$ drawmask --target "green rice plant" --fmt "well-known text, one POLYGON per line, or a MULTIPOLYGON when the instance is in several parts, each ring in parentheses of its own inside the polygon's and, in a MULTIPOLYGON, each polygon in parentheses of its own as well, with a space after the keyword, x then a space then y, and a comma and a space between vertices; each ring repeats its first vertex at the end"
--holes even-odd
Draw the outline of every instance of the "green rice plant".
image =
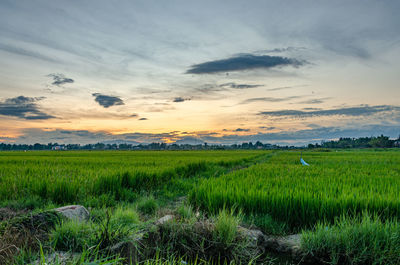
POLYGON ((137 205, 137 209, 143 214, 147 215, 151 215, 155 214, 155 213, 159 207, 157 200, 152 196, 146 196, 148 197, 143 197, 138 201, 137 205))
POLYGON ((353 218, 345 216, 336 219, 333 225, 325 223, 320 223, 316 226, 315 230, 303 232, 302 237, 302 247, 308 255, 314 257, 321 262, 331 264, 400 264, 400 225, 397 220, 387 220, 384 222, 376 215, 372 216, 365 212, 361 217, 357 217, 353 218))
POLYGON ((93 238, 92 236, 94 229, 91 223, 72 220, 64 221, 57 225, 54 230, 50 234, 50 240, 54 249, 64 251, 71 251, 75 252, 78 251, 82 251, 90 247, 93 242, 93 238))
POLYGON ((11 201, 35 195, 45 200, 60 204, 69 203, 77 203, 104 194, 110 194, 117 200, 135 201, 135 197, 132 193, 157 189, 166 183, 178 178, 187 178, 222 162, 227 162, 235 164, 264 155, 265 151, 193 151, 189 152, 177 151, 143 151, 139 152, 125 151, 71 151, 65 152, 40 151, 36 152, 0 152, 0 201, 11 201))
POLYGON ((186 219, 190 219, 194 217, 195 215, 193 208, 191 205, 190 205, 183 204, 178 207, 177 212, 181 218, 186 219))
POLYGON ((238 229, 238 225, 239 225, 242 219, 241 214, 235 215, 234 207, 229 211, 225 208, 221 209, 216 217, 213 233, 214 240, 223 244, 225 248, 229 248, 234 242, 237 236, 238 229))
POLYGON ((289 233, 290 232, 288 226, 285 222, 280 222, 274 219, 268 214, 251 214, 244 217, 244 222, 250 225, 253 225, 260 229, 264 234, 273 235, 284 235, 289 233))
POLYGON ((112 227, 119 228, 117 227, 122 227, 130 229, 140 223, 140 221, 139 214, 132 208, 123 207, 119 206, 121 207, 116 208, 113 213, 111 217, 110 223, 112 227))
POLYGON ((230 207, 237 205, 247 214, 268 214, 274 219, 288 224, 289 228, 294 231, 307 227, 311 227, 319 221, 324 220, 332 223, 336 216, 346 215, 355 216, 359 215, 365 210, 378 214, 383 218, 400 217, 400 176, 400 152, 392 150, 380 152, 368 150, 359 151, 325 152, 304 152, 303 157, 312 165, 306 168, 299 163, 300 152, 280 152, 264 163, 256 165, 224 175, 218 178, 203 179, 200 184, 190 192, 190 202, 204 210, 216 213, 225 206, 230 207))

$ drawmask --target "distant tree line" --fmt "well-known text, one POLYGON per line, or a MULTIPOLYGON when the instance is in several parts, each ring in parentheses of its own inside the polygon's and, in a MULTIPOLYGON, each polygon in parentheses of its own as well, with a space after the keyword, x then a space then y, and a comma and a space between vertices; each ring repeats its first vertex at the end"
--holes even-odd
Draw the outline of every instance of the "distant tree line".
MULTIPOLYGON (((101 143, 80 145, 82 144, 62 144, 54 143, 42 144, 38 143, 32 144, 14 144, 0 143, 0 151, 13 151, 46 150, 219 150, 242 149, 248 150, 261 149, 297 149, 300 147, 292 146, 284 146, 274 145, 257 141, 256 143, 246 142, 240 144, 226 145, 206 144, 208 143, 194 145, 188 144, 172 144, 160 143, 140 144, 136 145, 124 143, 118 144, 109 144, 101 143)), ((385 148, 400 147, 400 136, 397 140, 392 140, 388 137, 383 135, 376 137, 346 138, 341 138, 335 141, 324 141, 320 143, 312 144, 301 148, 385 148)))
POLYGON ((349 138, 340 138, 336 141, 324 141, 319 144, 318 143, 314 144, 309 144, 307 148, 365 148, 387 148, 400 147, 400 135, 398 139, 392 140, 387 136, 382 135, 377 137, 371 137, 349 138))
POLYGON ((8 151, 15 150, 13 151, 43 150, 218 150, 241 149, 270 149, 293 148, 297 148, 293 146, 281 146, 269 144, 264 144, 258 141, 254 144, 251 142, 247 142, 240 144, 226 145, 206 144, 208 143, 194 145, 190 144, 172 144, 160 143, 140 144, 136 145, 124 143, 118 144, 108 144, 102 143, 79 145, 81 144, 63 144, 53 143, 43 144, 37 143, 29 145, 27 144, 12 144, 0 143, 0 151, 8 151))

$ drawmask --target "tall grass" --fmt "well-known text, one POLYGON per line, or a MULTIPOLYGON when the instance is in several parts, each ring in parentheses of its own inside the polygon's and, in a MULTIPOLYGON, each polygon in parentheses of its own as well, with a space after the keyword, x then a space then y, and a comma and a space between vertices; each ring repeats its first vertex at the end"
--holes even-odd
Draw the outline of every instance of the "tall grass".
POLYGON ((332 222, 334 218, 343 214, 353 216, 359 215, 365 210, 378 214, 384 218, 396 217, 400 216, 400 152, 396 151, 377 152, 373 151, 354 151, 350 152, 312 152, 304 153, 303 157, 312 165, 306 168, 299 163, 299 152, 283 152, 271 158, 268 162, 260 164, 216 178, 203 180, 199 187, 193 190, 190 196, 191 202, 200 207, 212 212, 217 212, 225 206, 230 207, 236 205, 249 214, 267 214, 276 219, 286 223, 292 228, 311 227, 320 220, 326 220, 332 222))
POLYGON ((372 216, 366 213, 360 217, 352 218, 344 216, 337 219, 333 225, 323 223, 319 223, 313 231, 303 232, 302 239, 302 246, 308 255, 315 256, 320 262, 332 264, 400 264, 400 225, 397 220, 387 220, 384 222, 376 215, 372 216))
POLYGON ((251 151, 211 151, 207 152, 199 151, 184 152, 164 151, 145 151, 141 152, 123 151, 111 151, 107 152, 91 151, 73 151, 63 152, 43 151, 41 152, 0 152, 0 201, 9 200, 15 200, 35 196, 60 204, 77 202, 105 194, 111 194, 115 199, 120 200, 130 199, 127 190, 135 192, 153 189, 173 179, 186 178, 204 170, 210 165, 214 165, 222 163, 240 163, 261 155, 265 152, 251 151))

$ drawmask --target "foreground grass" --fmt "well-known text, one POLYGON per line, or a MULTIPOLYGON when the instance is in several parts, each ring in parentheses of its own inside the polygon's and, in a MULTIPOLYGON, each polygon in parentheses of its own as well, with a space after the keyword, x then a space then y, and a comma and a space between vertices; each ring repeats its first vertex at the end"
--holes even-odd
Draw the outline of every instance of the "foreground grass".
POLYGON ((344 216, 337 219, 333 225, 325 224, 321 223, 317 225, 314 231, 309 231, 303 232, 302 241, 302 245, 308 255, 316 257, 321 263, 334 264, 400 264, 400 225, 397 220, 386 220, 384 223, 380 218, 375 215, 364 214, 362 217, 352 218, 344 216))

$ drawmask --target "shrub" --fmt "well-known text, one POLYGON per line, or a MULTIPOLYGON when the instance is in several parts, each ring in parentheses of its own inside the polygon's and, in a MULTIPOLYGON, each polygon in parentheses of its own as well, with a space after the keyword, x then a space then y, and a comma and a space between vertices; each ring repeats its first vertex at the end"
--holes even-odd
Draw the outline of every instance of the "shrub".
POLYGON ((182 204, 177 210, 177 212, 180 216, 180 217, 184 219, 188 219, 192 218, 195 214, 194 213, 193 207, 189 205, 182 204))
POLYGON ((54 248, 57 250, 68 251, 82 251, 90 246, 93 241, 92 234, 94 230, 91 224, 86 222, 81 222, 72 220, 68 221, 62 222, 58 225, 55 228, 50 234, 50 239, 54 248))
POLYGON ((138 214, 134 209, 128 208, 118 207, 114 212, 112 216, 111 217, 110 223, 112 227, 116 227, 131 228, 140 223, 139 215, 138 214))
POLYGON ((150 196, 148 197, 144 197, 140 200, 139 201, 137 205, 138 210, 143 214, 148 215, 153 215, 157 210, 159 206, 158 203, 154 197, 150 196))
POLYGON ((219 213, 217 217, 216 216, 215 227, 213 233, 214 239, 217 241, 222 243, 226 247, 230 247, 234 241, 236 237, 237 233, 237 228, 241 220, 240 213, 238 217, 234 215, 234 210, 228 211, 227 209, 223 208, 219 213))

